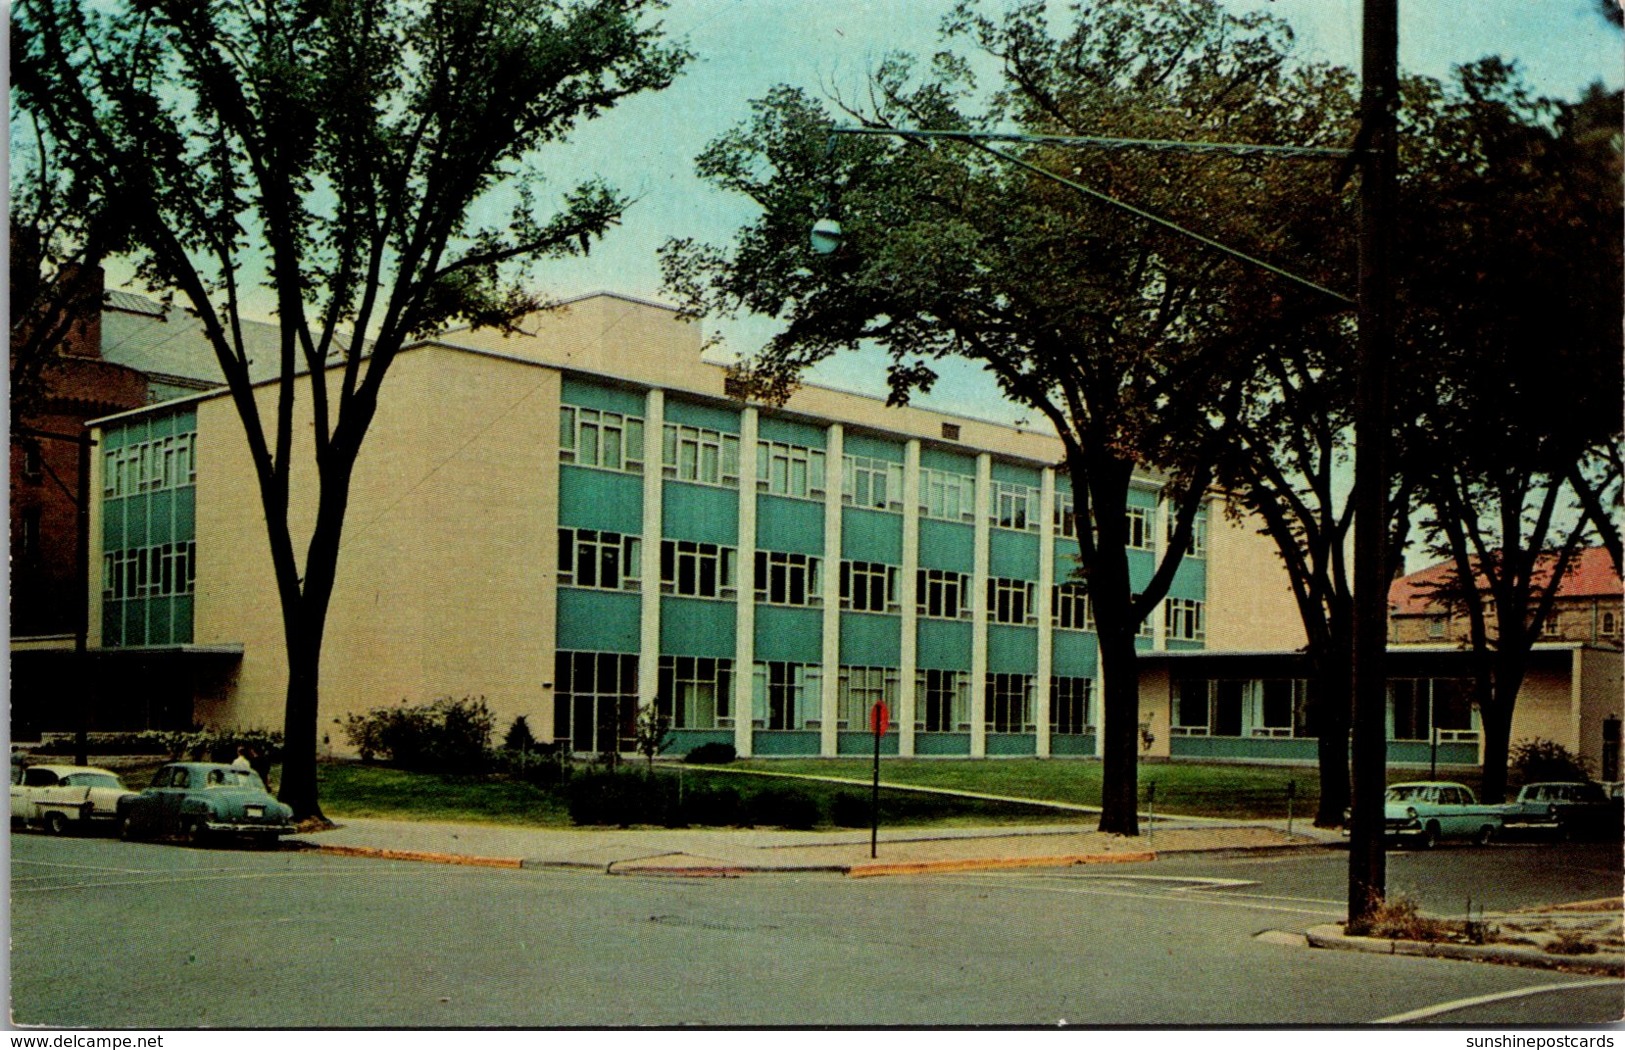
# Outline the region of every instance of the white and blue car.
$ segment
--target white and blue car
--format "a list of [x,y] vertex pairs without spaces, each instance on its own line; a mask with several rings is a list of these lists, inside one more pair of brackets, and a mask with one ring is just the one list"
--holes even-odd
[[1392,842],[1431,848],[1446,838],[1467,839],[1482,845],[1487,844],[1500,834],[1503,827],[1503,807],[1480,804],[1471,789],[1459,783],[1426,781],[1398,783],[1389,786],[1385,795],[1385,835]]

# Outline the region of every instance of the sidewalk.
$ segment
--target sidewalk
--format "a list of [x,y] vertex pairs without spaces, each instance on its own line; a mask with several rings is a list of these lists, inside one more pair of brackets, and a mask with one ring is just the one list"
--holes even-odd
[[1146,861],[1170,852],[1303,848],[1341,842],[1341,836],[1295,821],[1290,837],[1281,821],[1221,823],[1199,818],[1160,817],[1136,839],[1098,833],[1089,822],[1020,827],[881,830],[876,858],[870,859],[870,834],[864,830],[814,831],[715,829],[557,829],[346,818],[334,829],[288,837],[304,848],[339,854],[486,866],[579,868],[612,874],[739,875],[756,872],[821,871],[858,876],[996,868]]

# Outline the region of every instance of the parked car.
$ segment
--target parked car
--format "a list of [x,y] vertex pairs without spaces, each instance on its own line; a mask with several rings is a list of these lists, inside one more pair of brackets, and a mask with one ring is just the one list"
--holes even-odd
[[1390,785],[1385,795],[1385,833],[1388,838],[1399,843],[1431,848],[1446,838],[1463,838],[1487,845],[1503,828],[1502,807],[1480,804],[1471,789],[1462,784],[1450,782],[1410,782]]
[[42,826],[51,833],[61,835],[76,829],[88,830],[95,825],[113,826],[117,819],[121,800],[135,797],[115,772],[100,767],[63,765],[14,765],[11,789],[11,821],[14,826]]
[[119,835],[127,840],[178,835],[195,845],[202,845],[221,835],[247,836],[265,845],[275,841],[276,837],[294,831],[291,808],[273,799],[255,772],[221,763],[171,763],[159,768],[147,790],[124,801],[120,808]]
[[1601,784],[1583,781],[1531,783],[1523,786],[1515,800],[1503,807],[1505,825],[1510,829],[1523,829],[1549,833],[1562,838],[1618,838],[1625,829],[1625,799],[1610,796]]

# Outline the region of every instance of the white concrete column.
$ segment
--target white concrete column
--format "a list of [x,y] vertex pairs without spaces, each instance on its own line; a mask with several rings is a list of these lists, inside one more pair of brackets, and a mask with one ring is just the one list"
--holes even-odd
[[899,756],[907,757],[915,755],[915,729],[917,718],[916,678],[918,674],[918,648],[917,577],[919,566],[920,442],[915,438],[905,444],[902,522],[902,561],[899,584],[900,621],[899,696]]
[[642,539],[640,569],[642,583],[640,595],[639,704],[651,703],[658,693],[662,594],[660,574],[663,527],[663,472],[660,453],[663,446],[664,391],[652,388],[646,395],[644,441],[644,466],[642,484]]
[[840,571],[842,548],[842,467],[844,430],[841,424],[833,423],[827,428],[825,453],[826,473],[824,517],[822,596],[823,606],[822,631],[822,657],[823,669],[821,711],[820,753],[827,758],[838,754],[838,693],[840,669]]
[[1052,468],[1044,468],[1041,477],[1039,513],[1039,567],[1036,598],[1037,644],[1035,685],[1036,693],[1036,755],[1048,758],[1051,748],[1051,685],[1053,674],[1053,642],[1054,638],[1053,589],[1055,582],[1055,546],[1054,539],[1055,473]]
[[972,757],[984,757],[986,753],[986,688],[988,668],[988,611],[986,589],[989,576],[991,493],[991,456],[983,452],[976,460],[973,570],[971,584],[972,615],[971,720],[970,752]]
[[[1168,516],[1172,510],[1172,505],[1165,497],[1165,491],[1160,489],[1153,510],[1154,516],[1150,533],[1153,574],[1168,550],[1167,533]],[[1167,647],[1166,596],[1151,612],[1153,651],[1165,651]]]
[[740,757],[752,755],[752,729],[754,666],[755,583],[754,558],[756,549],[758,409],[746,406],[741,413],[738,536],[736,572],[737,597],[736,614],[736,642],[734,676],[735,748]]

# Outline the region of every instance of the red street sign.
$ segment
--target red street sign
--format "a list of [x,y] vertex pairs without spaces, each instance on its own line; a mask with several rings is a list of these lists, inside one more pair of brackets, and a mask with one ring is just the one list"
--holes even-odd
[[872,707],[870,712],[869,723],[871,731],[877,736],[883,735],[888,731],[890,723],[888,709],[884,702],[876,702]]

